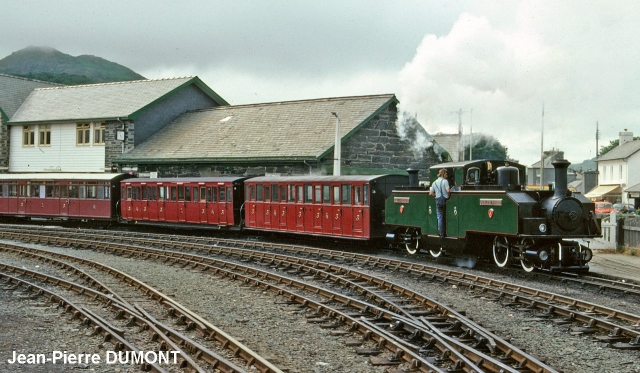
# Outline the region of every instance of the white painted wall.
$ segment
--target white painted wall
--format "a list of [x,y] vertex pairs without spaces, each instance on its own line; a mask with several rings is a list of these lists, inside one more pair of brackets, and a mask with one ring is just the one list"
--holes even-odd
[[65,172],[105,172],[105,146],[93,144],[94,126],[91,122],[91,139],[89,145],[76,146],[76,123],[51,124],[51,146],[38,146],[38,126],[34,125],[36,144],[32,147],[22,147],[22,132],[23,126],[10,126],[10,143],[9,172],[50,172],[54,171]]

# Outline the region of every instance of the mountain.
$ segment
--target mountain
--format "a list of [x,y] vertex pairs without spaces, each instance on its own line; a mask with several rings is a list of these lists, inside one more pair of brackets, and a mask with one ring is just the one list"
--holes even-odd
[[0,73],[57,83],[72,85],[122,81],[141,80],[145,78],[126,67],[99,57],[88,55],[83,55],[75,57],[61,52],[53,48],[29,46],[29,47],[19,50],[0,60]]

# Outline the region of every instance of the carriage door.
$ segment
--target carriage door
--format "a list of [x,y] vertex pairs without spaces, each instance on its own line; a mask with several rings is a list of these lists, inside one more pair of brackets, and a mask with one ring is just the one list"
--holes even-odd
[[[59,212],[61,216],[67,216],[69,212],[68,209],[69,205],[68,196],[68,184],[62,184],[55,185],[54,190],[54,195],[58,200],[59,208]],[[126,188],[122,185],[123,190]]]
[[169,191],[169,187],[159,184],[158,189],[158,204],[157,202],[158,220],[161,221],[165,221],[166,219],[166,202],[169,197],[168,198]]
[[353,201],[352,190],[352,184],[343,184],[341,187],[341,204],[342,212],[341,216],[342,234],[345,236],[353,236],[354,209],[352,205]]
[[200,223],[200,219],[199,198],[198,200],[199,190],[198,185],[185,185],[185,198],[186,218],[187,222],[192,223]]
[[26,209],[28,198],[26,197],[30,194],[30,190],[31,186],[29,182],[25,183],[27,184],[20,184],[18,185],[19,189],[19,193],[18,195],[19,199],[18,202],[17,213],[22,214],[26,213]]
[[271,228],[277,230],[279,226],[280,212],[279,188],[277,184],[271,184],[271,212],[270,216],[271,222]]
[[331,201],[332,203],[331,192],[331,185],[327,184],[323,184],[322,187],[322,233],[326,235],[331,235],[333,227],[332,221],[333,211]]
[[230,191],[231,190],[227,191],[225,186],[218,186],[219,206],[219,223],[222,225],[228,225],[228,209],[232,204],[230,199],[231,195]]
[[279,203],[278,222],[278,226],[280,230],[287,230],[287,218],[288,220],[287,211],[287,186],[283,184],[284,185],[279,185]]
[[342,217],[341,194],[341,189],[340,184],[331,184],[332,194],[332,202],[331,213],[328,218],[330,220],[332,229],[330,234],[339,236],[343,234],[342,223]]
[[362,185],[354,185],[352,197],[353,201],[353,211],[352,209],[353,217],[352,221],[353,231],[353,237],[366,237],[365,228],[365,220],[363,201],[363,189]]
[[199,183],[197,187],[198,191],[195,196],[195,201],[197,202],[199,217],[199,221],[202,223],[208,223],[208,208],[206,198],[206,187],[204,183]]
[[267,229],[271,229],[271,210],[273,207],[271,203],[271,184],[264,184],[263,199],[264,202],[263,207],[263,215],[262,217],[264,222],[263,227]]
[[296,194],[295,196],[296,200],[295,207],[296,211],[295,216],[296,222],[295,227],[295,231],[304,232],[305,211],[304,208],[304,185],[296,185]]
[[323,233],[323,225],[324,217],[323,213],[322,194],[322,185],[318,184],[313,186],[313,217],[314,221],[313,226],[313,232],[319,234]]

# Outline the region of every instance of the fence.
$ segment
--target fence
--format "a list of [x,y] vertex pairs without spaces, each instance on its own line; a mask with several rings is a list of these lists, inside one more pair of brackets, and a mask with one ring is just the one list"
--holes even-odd
[[601,243],[607,244],[614,248],[618,246],[640,247],[640,216],[629,214],[621,214],[611,213],[610,215],[603,218],[601,222],[602,237],[595,240]]

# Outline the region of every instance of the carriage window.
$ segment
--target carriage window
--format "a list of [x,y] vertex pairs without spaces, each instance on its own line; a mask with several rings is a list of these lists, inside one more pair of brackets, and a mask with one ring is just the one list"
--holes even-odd
[[[126,188],[127,187],[123,186],[121,188],[121,199],[124,200],[126,199]],[[67,189],[64,187],[63,185],[63,189]]]
[[361,205],[362,198],[361,197],[361,186],[355,186],[354,189],[354,204],[357,205]]
[[351,204],[351,185],[347,184],[346,185],[342,185],[342,204]]
[[5,184],[3,184],[2,187],[2,195],[3,197],[7,197],[9,192],[9,185]]
[[225,188],[223,187],[219,187],[219,202],[225,202]]
[[31,186],[31,192],[30,196],[35,197],[39,197],[40,195],[40,189],[38,184],[35,184]]
[[364,205],[367,206],[369,205],[369,185],[364,185]]
[[[69,198],[78,198],[79,194],[79,189],[78,185],[69,185]],[[129,200],[131,197],[130,191],[130,187],[128,187],[127,196]]]
[[194,193],[194,197],[193,201],[195,202],[199,202],[200,201],[199,192],[200,188],[199,187],[195,187],[193,188]]
[[323,196],[323,203],[326,204],[330,204],[331,202],[330,189],[331,191],[330,185],[324,185],[322,186],[323,190],[322,192]]
[[97,198],[97,186],[95,185],[88,185],[87,188],[87,198]]
[[9,186],[9,196],[13,197],[17,196],[18,192],[17,194],[18,189],[16,184],[12,184],[10,185]]
[[190,186],[186,186],[185,189],[185,199],[187,202],[191,202],[191,188]]
[[157,188],[154,184],[154,186],[148,186],[148,200],[155,201],[157,197]]
[[297,196],[297,202],[302,204],[304,195],[303,190],[303,186],[297,186],[296,190]]
[[263,185],[259,184],[257,184],[257,195],[256,200],[259,201],[263,201]]
[[286,202],[286,186],[282,185],[281,187],[280,185],[280,201],[282,202]]
[[161,186],[158,189],[158,198],[161,202],[162,201],[166,199],[166,192],[165,187]]
[[288,185],[288,202],[295,202],[295,186],[293,185]]
[[[109,197],[104,194],[108,194],[109,188],[108,186],[100,185],[98,185],[97,188],[97,198],[100,199],[109,199],[107,198]],[[144,190],[145,192],[146,190],[146,186]]]
[[272,195],[271,200],[274,202],[278,202],[278,185],[274,184],[273,183],[271,187],[272,193]]
[[305,203],[311,203],[313,199],[313,196],[312,191],[313,193],[312,185],[306,185],[304,186],[305,190]]
[[262,201],[268,202],[271,196],[270,193],[271,190],[269,185],[265,185],[264,188],[264,200]]
[[136,186],[134,187],[133,188],[133,194],[132,199],[135,200],[140,200],[140,194],[141,189],[140,186]]
[[251,185],[250,188],[250,199],[251,201],[255,201],[256,199],[256,189],[255,185]]
[[206,187],[200,187],[200,202],[206,202]]
[[184,201],[185,199],[185,187],[183,186],[179,186],[178,188],[177,186],[178,194],[178,200],[180,201]]
[[145,185],[143,185],[142,188],[142,197],[141,195],[142,200],[148,200],[148,187]]
[[170,200],[173,201],[177,201],[178,193],[178,191],[176,186],[172,186],[171,188],[170,186]]
[[[128,185],[126,193],[127,199],[127,200],[131,200],[132,198],[132,188],[133,187],[129,186]],[[70,186],[70,190],[71,192],[71,187],[73,186]]]
[[322,200],[321,186],[319,185],[315,185],[314,188],[314,193],[315,195],[314,202],[319,204]]
[[212,189],[211,187],[207,187],[206,190],[206,201],[208,202],[212,202],[213,198],[212,195]]
[[108,184],[104,186],[104,198],[106,199],[110,199],[110,185]]
[[226,196],[227,202],[231,202],[232,196],[231,187],[227,187],[227,192]]

